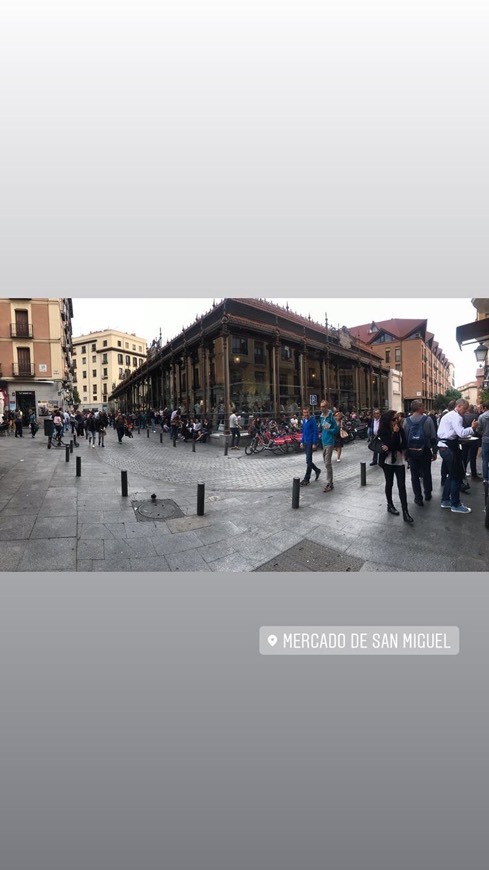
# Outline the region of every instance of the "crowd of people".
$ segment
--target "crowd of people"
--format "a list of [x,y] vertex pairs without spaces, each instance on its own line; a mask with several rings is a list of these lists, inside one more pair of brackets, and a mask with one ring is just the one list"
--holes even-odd
[[[411,525],[413,518],[409,512],[405,474],[410,473],[414,503],[420,507],[433,498],[433,462],[440,458],[441,508],[460,514],[468,514],[472,510],[460,501],[460,493],[470,492],[469,474],[472,481],[489,482],[489,403],[476,407],[461,399],[452,401],[439,415],[426,411],[422,399],[412,400],[409,416],[399,411],[374,409],[368,414],[358,415],[353,411],[346,415],[323,398],[320,404],[320,415],[316,417],[309,407],[303,407],[302,414],[292,413],[287,417],[283,412],[276,421],[265,420],[262,415],[255,415],[248,424],[249,436],[262,432],[265,426],[272,426],[276,433],[301,433],[301,447],[305,453],[306,469],[300,486],[308,486],[314,472],[316,482],[324,470],[314,463],[313,454],[319,447],[322,452],[325,476],[323,493],[334,491],[333,468],[333,455],[336,451],[336,462],[341,462],[343,446],[349,439],[347,427],[362,422],[367,428],[368,444],[372,452],[370,465],[382,467],[385,478],[385,493],[388,513],[394,516],[401,515],[393,500],[394,480],[397,488],[403,519]],[[75,440],[85,438],[90,448],[105,448],[105,437],[109,426],[116,431],[119,446],[125,437],[132,438],[134,431],[148,428],[168,433],[172,440],[192,441],[205,444],[212,432],[212,421],[204,414],[189,416],[176,409],[144,410],[129,414],[76,408],[70,412],[56,409],[49,417],[58,436],[70,431]],[[23,429],[27,422],[33,439],[40,428],[33,409],[27,418],[21,411],[4,412],[0,427],[16,437],[23,437]],[[229,419],[232,450],[239,450],[243,424],[240,415],[232,410]],[[480,450],[482,460],[482,476],[477,470],[477,458]]]

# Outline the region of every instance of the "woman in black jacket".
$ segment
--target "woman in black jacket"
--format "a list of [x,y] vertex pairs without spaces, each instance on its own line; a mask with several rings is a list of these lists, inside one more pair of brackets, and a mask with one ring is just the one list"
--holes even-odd
[[405,471],[406,467],[405,457],[407,448],[407,440],[399,417],[396,411],[391,410],[384,413],[380,421],[378,434],[382,447],[379,457],[379,461],[385,476],[385,491],[387,502],[387,511],[391,514],[398,516],[399,512],[395,507],[392,500],[393,481],[395,475],[397,483],[404,522],[413,523],[413,519],[408,513],[407,497],[405,481],[406,475]]

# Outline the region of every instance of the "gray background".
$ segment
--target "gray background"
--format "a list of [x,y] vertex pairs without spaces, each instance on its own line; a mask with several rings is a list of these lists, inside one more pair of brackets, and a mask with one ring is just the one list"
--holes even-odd
[[[0,656],[0,837],[5,870],[81,870],[90,867],[145,870],[202,868],[225,870],[365,867],[386,870],[419,867],[477,870],[486,866],[488,841],[487,824],[487,584],[484,577],[402,574],[369,576],[321,575],[233,575],[229,577],[149,574],[136,577],[124,575],[1,575]],[[258,630],[262,624],[459,624],[463,643],[459,657],[269,657],[258,654]]]

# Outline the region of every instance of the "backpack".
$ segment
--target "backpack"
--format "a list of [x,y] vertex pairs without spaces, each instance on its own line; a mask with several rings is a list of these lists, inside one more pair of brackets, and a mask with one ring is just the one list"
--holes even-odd
[[408,433],[407,434],[407,444],[408,450],[417,453],[421,453],[424,449],[426,445],[426,439],[424,429],[424,424],[427,418],[426,415],[422,415],[419,421],[415,423],[413,422],[411,417],[407,418]]

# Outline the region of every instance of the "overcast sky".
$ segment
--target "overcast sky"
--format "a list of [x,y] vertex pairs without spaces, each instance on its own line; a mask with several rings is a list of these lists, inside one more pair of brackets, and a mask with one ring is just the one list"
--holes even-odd
[[[455,381],[458,386],[474,379],[477,367],[473,351],[475,345],[460,351],[455,339],[456,326],[475,320],[476,312],[469,299],[417,298],[413,299],[307,298],[296,298],[281,299],[275,297],[269,300],[281,305],[288,303],[290,309],[324,324],[326,313],[331,326],[355,326],[375,320],[386,320],[392,318],[419,318],[428,320],[428,329],[435,335],[447,357],[455,365]],[[210,310],[213,298],[102,298],[98,299],[74,298],[73,336],[108,328],[134,333],[150,342],[159,335],[160,327],[164,344],[194,321],[196,316]]]

